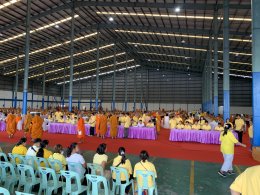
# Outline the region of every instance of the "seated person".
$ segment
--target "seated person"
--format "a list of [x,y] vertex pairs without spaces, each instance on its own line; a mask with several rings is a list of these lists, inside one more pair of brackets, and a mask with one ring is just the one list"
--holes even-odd
[[211,130],[211,126],[208,124],[208,120],[207,122],[206,120],[204,125],[202,125],[202,130],[210,131]]
[[178,130],[183,129],[184,129],[184,126],[180,120],[178,124],[176,127],[176,129],[180,129]]
[[201,127],[198,123],[198,121],[194,121],[196,122],[192,125],[192,130],[200,130]]
[[41,143],[41,148],[43,148],[44,152],[44,158],[50,158],[48,157],[53,154],[52,153],[51,151],[47,149],[49,142],[48,140],[43,140]]
[[34,141],[34,145],[28,148],[26,155],[31,156],[36,156],[36,154],[38,151],[40,147],[41,143],[41,139],[40,138],[36,138]]
[[96,153],[93,158],[93,163],[96,164],[101,165],[104,170],[104,175],[106,178],[110,178],[111,176],[111,172],[109,170],[105,170],[105,166],[106,166],[108,160],[108,156],[106,155],[107,145],[104,143],[103,143],[99,145],[96,151]]
[[73,143],[68,147],[67,152],[67,157],[66,159],[67,163],[78,163],[82,165],[82,167],[78,167],[76,170],[72,170],[76,172],[80,175],[81,179],[83,175],[84,176],[86,172],[86,169],[87,165],[82,155],[80,153],[79,155],[80,149],[77,143],[73,142],[75,143]]
[[198,124],[202,127],[205,123],[206,122],[203,116],[201,116],[198,122]]
[[224,127],[220,124],[222,123],[218,123],[218,124],[215,128],[214,130],[219,131],[224,131]]
[[185,124],[187,122],[192,125],[194,123],[194,119],[190,116],[189,118],[185,120]]
[[188,121],[186,121],[184,127],[184,129],[189,130],[191,130],[191,126]]
[[[129,181],[133,179],[133,177],[132,166],[130,160],[126,158],[125,153],[125,149],[124,147],[120,147],[118,150],[118,156],[114,158],[112,166],[117,167],[123,168],[127,170],[129,179]],[[126,179],[125,176],[126,175],[121,174],[121,183],[124,184]],[[130,185],[126,187],[125,192],[127,194],[129,193],[131,186],[132,185]],[[113,180],[114,182],[116,178],[116,174],[114,172],[112,176]]]
[[152,120],[149,120],[147,124],[146,123],[146,127],[151,128],[155,127],[154,126],[154,122],[153,124]]
[[176,121],[174,116],[173,115],[169,121],[170,129],[175,129],[177,125],[177,121]]
[[[140,170],[141,171],[150,171],[155,173],[155,178],[157,178],[157,175],[156,170],[154,164],[148,161],[149,157],[149,156],[148,152],[143,150],[144,151],[141,151],[139,156],[141,161],[136,164],[134,168],[134,173],[133,177],[136,178],[137,179],[137,184],[141,186],[142,186],[142,181],[141,179],[143,178],[137,178],[136,171]],[[148,185],[151,186],[153,185],[153,182],[151,177],[149,177],[148,180]]]
[[64,122],[68,123],[71,123],[71,120],[70,115],[69,113],[66,117],[66,121]]
[[137,127],[144,127],[145,126],[142,120],[138,120],[140,121],[138,122]]
[[[54,159],[60,161],[63,167],[63,170],[67,170],[66,169],[67,162],[65,156],[63,154],[63,148],[61,144],[56,144],[58,145],[55,145],[54,149],[54,153],[48,157],[51,159]],[[60,171],[58,167],[56,167],[56,172],[59,172]]]
[[27,139],[28,138],[21,138],[19,142],[16,144],[12,150],[12,154],[25,155],[26,155],[27,151],[26,145]]
[[57,121],[60,123],[64,123],[65,122],[62,114],[58,119],[57,117]]

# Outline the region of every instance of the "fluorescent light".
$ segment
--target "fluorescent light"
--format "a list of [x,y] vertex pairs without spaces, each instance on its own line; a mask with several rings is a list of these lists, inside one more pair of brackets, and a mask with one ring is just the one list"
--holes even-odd
[[[32,34],[43,30],[51,27],[54,26],[57,28],[56,26],[59,26],[57,25],[68,21],[71,20],[71,17],[69,17],[64,19],[63,19],[50,24],[48,24],[44,26],[38,28],[30,31],[30,34]],[[5,39],[4,40],[0,40],[0,44],[3,43],[8,42],[12,40],[14,40],[18,38],[23,37],[27,34],[26,33],[22,33]],[[73,17],[76,18],[80,16],[76,15]]]
[[0,10],[11,5],[16,3],[22,0],[12,0],[10,1],[9,1],[5,3],[0,5]]
[[59,28],[59,24],[58,26],[56,23],[55,28]]
[[182,40],[181,43],[185,43],[185,40]]
[[180,12],[180,7],[177,7],[173,10],[176,12]]
[[113,17],[109,17],[109,21],[112,22],[114,21],[114,18]]
[[[154,17],[171,18],[175,18],[192,19],[212,20],[215,18],[212,16],[194,15],[175,15],[153,13],[148,13],[124,12],[107,12],[103,11],[101,12],[97,11],[96,13],[100,15],[108,15],[129,16],[133,16],[142,17],[140,16],[147,17]],[[232,21],[241,21],[250,22],[252,21],[251,18],[238,18],[232,17],[228,19]],[[219,20],[223,20],[223,17],[218,17]]]

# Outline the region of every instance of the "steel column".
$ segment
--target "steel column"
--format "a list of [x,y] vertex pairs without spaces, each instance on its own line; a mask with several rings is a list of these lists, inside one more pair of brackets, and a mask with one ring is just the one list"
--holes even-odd
[[15,88],[14,99],[14,103],[13,107],[16,108],[17,108],[17,99],[18,85],[18,78],[19,78],[18,74],[19,60],[19,50],[17,56],[16,69],[15,84]]
[[128,56],[126,52],[126,58],[125,73],[125,87],[124,85],[125,89],[125,113],[128,109],[127,105],[128,101],[128,69],[127,71],[128,65]]
[[208,85],[208,94],[209,92],[208,96],[209,94],[208,107],[209,107],[208,110],[211,114],[213,110],[212,109],[212,37],[210,37],[209,44],[209,54],[208,69],[208,74],[209,78]]
[[[96,58],[97,56],[96,63],[97,63],[96,66],[96,92],[95,105],[97,111],[98,109],[99,93],[99,57],[100,53],[99,55],[100,39],[100,33],[98,28],[97,33],[97,54]],[[91,81],[91,85],[92,87],[92,83]]]
[[134,74],[134,102],[133,111],[137,110],[136,109],[136,78],[137,80],[136,75],[136,65],[135,63]]
[[116,69],[116,63],[117,65],[116,57],[116,43],[114,46],[114,56],[113,60],[114,58],[113,69],[113,73],[112,88],[112,101],[111,110],[114,111],[115,109],[115,85]]
[[46,73],[46,69],[45,65],[46,65],[46,61],[45,59],[45,63],[43,70],[44,74],[43,75],[43,79],[42,83],[43,81],[42,95],[42,109],[44,109],[44,102],[45,98],[44,100],[45,96],[45,85]]

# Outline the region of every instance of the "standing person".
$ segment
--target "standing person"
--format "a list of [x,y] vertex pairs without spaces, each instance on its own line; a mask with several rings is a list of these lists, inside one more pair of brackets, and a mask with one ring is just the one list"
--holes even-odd
[[251,119],[249,122],[248,134],[250,139],[251,149],[252,151],[253,145],[253,123]]
[[96,115],[96,132],[98,138],[100,135],[100,124],[101,116],[98,112]]
[[218,171],[218,174],[223,177],[226,177],[228,173],[230,175],[234,174],[232,164],[234,156],[234,148],[235,144],[239,145],[243,147],[246,147],[246,145],[239,142],[235,137],[230,129],[231,125],[230,124],[226,124],[224,128],[224,130],[221,134],[219,139],[221,143],[221,151],[223,155],[224,161],[223,166],[222,164],[221,170]]
[[15,121],[16,119],[16,126],[18,131],[21,131],[23,127],[23,123],[22,119],[21,114],[17,114]]
[[81,114],[80,113],[79,118],[77,124],[77,129],[78,133],[77,136],[79,140],[78,144],[79,143],[83,143],[83,141],[85,137],[85,125],[84,120]]
[[156,126],[157,134],[159,134],[161,129],[161,117],[157,111],[156,116]]
[[169,116],[167,112],[165,117],[164,115],[164,128],[169,129],[170,128],[169,121]]
[[125,117],[124,132],[124,138],[128,138],[128,132],[131,124],[131,120],[128,112],[127,114],[126,112]]
[[28,132],[30,131],[32,119],[33,118],[29,111],[27,111],[27,113],[25,117],[24,124],[24,137],[26,137]]
[[14,135],[16,131],[16,123],[15,116],[11,113],[9,114],[8,115],[6,119],[6,131],[8,135],[9,138],[12,138]]
[[242,144],[243,133],[245,125],[245,123],[243,119],[242,119],[240,114],[237,114],[237,116],[235,122],[235,131],[236,131],[238,135],[238,139],[240,143],[241,142]]
[[232,195],[256,195],[260,194],[260,176],[259,178],[260,172],[260,165],[258,165],[246,169],[243,173],[239,175],[231,185],[230,187]]
[[42,126],[43,122],[43,119],[41,118],[39,113],[38,113],[33,117],[32,121],[31,136],[32,140],[35,140],[37,138],[42,138],[43,130]]
[[[126,169],[128,174],[129,180],[130,182],[133,178],[133,172],[131,163],[129,159],[127,159],[125,149],[124,147],[120,147],[118,150],[118,156],[114,158],[112,166],[117,167],[123,168]],[[120,179],[121,179],[121,183],[124,184],[126,183],[126,178],[124,174],[121,174]],[[127,194],[129,193],[131,186],[131,184],[126,187],[125,192]],[[113,172],[112,177],[112,178],[115,183],[116,176],[115,172],[114,174]],[[132,190],[134,190],[133,188]]]
[[105,139],[105,137],[107,130],[107,117],[103,112],[102,115],[100,117],[100,135],[102,139]]
[[116,138],[117,136],[118,122],[118,118],[116,114],[114,113],[110,118],[110,135],[112,139]]
[[177,123],[174,116],[171,116],[171,118],[169,122],[170,128],[171,129],[175,129],[177,125]]
[[96,121],[96,117],[93,112],[92,114],[91,112],[91,116],[89,121],[90,127],[90,136],[94,136],[95,132]]
[[[147,151],[143,150],[144,151],[141,151],[139,156],[141,161],[136,164],[134,168],[134,173],[133,177],[135,178],[137,177],[136,172],[136,171],[140,170],[141,171],[149,171],[154,172],[155,176],[155,178],[157,178],[157,174],[154,164],[148,161],[149,157],[149,155]],[[153,182],[151,176],[148,179],[148,186],[152,186],[153,184]],[[142,186],[142,178],[137,178],[137,184],[140,186]]]

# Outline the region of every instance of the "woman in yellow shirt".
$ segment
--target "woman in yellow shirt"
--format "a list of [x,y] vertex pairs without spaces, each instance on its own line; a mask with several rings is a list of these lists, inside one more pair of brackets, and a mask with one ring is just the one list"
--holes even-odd
[[201,127],[205,124],[205,120],[204,117],[201,116],[198,122],[198,123]]
[[200,126],[201,127],[198,123],[198,121],[194,121],[196,122],[192,125],[192,130],[200,130]]
[[224,131],[224,129],[222,125],[220,124],[222,123],[218,123],[218,125],[216,126],[214,130],[219,131]]
[[251,148],[252,151],[253,141],[253,122],[251,121],[249,121],[249,125],[248,132],[250,140]]
[[25,155],[26,155],[27,151],[26,145],[27,139],[28,138],[21,138],[19,142],[16,144],[12,150],[12,154]]
[[246,145],[239,142],[238,141],[234,135],[230,130],[231,126],[230,124],[226,124],[224,128],[224,130],[221,134],[219,139],[221,143],[221,151],[223,155],[224,161],[224,162],[221,168],[218,172],[219,176],[226,177],[228,173],[230,175],[234,174],[232,164],[234,156],[234,148],[235,144],[239,145],[243,147],[246,147]]
[[181,121],[180,121],[176,127],[176,129],[180,130],[185,128],[184,127],[184,126]]
[[205,124],[201,126],[203,127],[200,129],[204,130],[209,131],[211,130],[211,127],[208,123],[208,121],[205,121]]
[[151,128],[155,127],[154,126],[154,124],[150,119],[146,125],[146,127]]
[[46,159],[50,157],[53,153],[49,150],[47,148],[49,144],[49,141],[47,140],[43,140],[41,143],[41,147],[44,151],[44,155],[43,158],[47,158]]
[[[127,170],[128,173],[129,181],[133,179],[133,175],[132,166],[130,160],[126,158],[125,153],[125,149],[124,147],[120,147],[118,150],[118,156],[115,158],[114,158],[112,166],[117,167],[123,168]],[[121,182],[123,185],[126,181],[125,175],[122,174],[121,177]],[[127,194],[129,193],[131,186],[131,184],[126,187],[125,192]],[[116,178],[116,174],[114,172],[112,176],[113,180],[114,182]],[[134,190],[133,188],[132,190]]]
[[175,129],[177,124],[176,120],[175,119],[173,115],[169,121],[170,129]]
[[107,149],[107,145],[105,143],[101,143],[98,147],[96,151],[96,153],[93,158],[93,163],[96,164],[101,165],[104,170],[104,175],[107,179],[111,178],[111,172],[109,170],[105,170],[106,165],[108,160],[108,156],[106,154]]
[[[63,167],[63,170],[67,170],[66,169],[67,162],[65,156],[63,154],[63,148],[61,144],[56,144],[58,145],[55,145],[54,149],[54,153],[48,157],[51,159],[54,159],[60,161]],[[56,167],[55,165],[56,172],[59,172],[60,171],[58,166]]]
[[224,125],[225,127],[226,124],[230,124],[231,125],[231,129],[233,129],[233,125],[228,118],[227,120],[226,118],[226,121]]
[[[137,175],[136,173],[138,170],[143,171],[149,171],[154,172],[155,176],[155,178],[157,178],[157,174],[154,164],[148,161],[149,157],[149,155],[147,151],[143,150],[144,151],[141,151],[139,156],[140,156],[141,161],[136,164],[134,168],[134,173],[133,177],[135,178],[137,179],[137,183],[140,186],[142,186],[142,178],[138,177],[138,178],[135,177],[137,177]],[[153,182],[151,176],[148,179],[148,186],[152,186],[153,184]]]
[[185,130],[191,130],[191,126],[188,121],[186,121],[184,127]]

